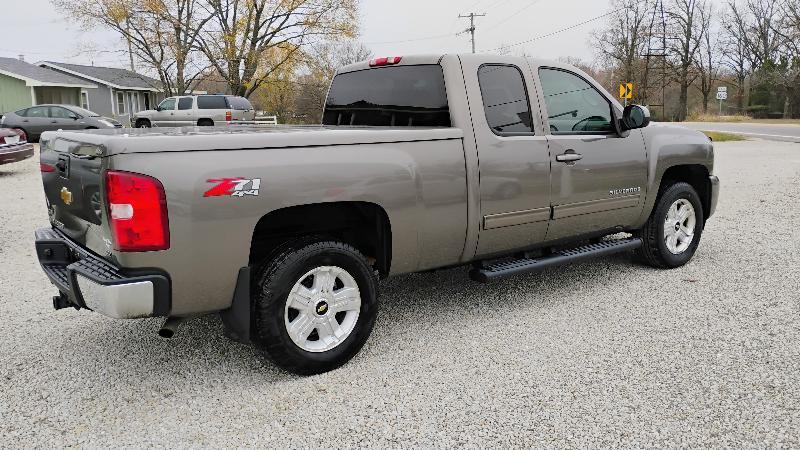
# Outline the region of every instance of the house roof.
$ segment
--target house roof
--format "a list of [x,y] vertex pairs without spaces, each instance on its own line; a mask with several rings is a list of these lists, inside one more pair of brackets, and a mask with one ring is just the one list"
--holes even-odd
[[62,71],[78,77],[118,89],[122,89],[152,91],[160,91],[162,87],[160,81],[137,73],[126,69],[70,64],[48,61],[42,61],[38,65]]
[[96,88],[97,86],[83,79],[57,72],[53,70],[36,65],[14,58],[0,58],[0,74],[25,81],[27,86],[46,86],[69,87]]

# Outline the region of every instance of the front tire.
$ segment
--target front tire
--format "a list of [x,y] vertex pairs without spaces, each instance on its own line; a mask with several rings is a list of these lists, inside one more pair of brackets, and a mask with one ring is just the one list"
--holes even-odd
[[151,126],[152,126],[150,121],[146,119],[138,119],[136,122],[136,128],[151,128]]
[[646,264],[658,268],[675,268],[686,264],[693,256],[699,244],[703,229],[704,219],[704,213],[699,196],[692,186],[684,182],[677,182],[666,187],[661,194],[654,210],[643,227],[638,233],[642,239],[643,245],[638,249],[637,253]]
[[306,375],[322,373],[339,367],[351,359],[362,347],[371,333],[378,312],[376,277],[366,258],[356,248],[334,240],[288,246],[265,264],[254,281],[254,340],[276,364],[294,373]]

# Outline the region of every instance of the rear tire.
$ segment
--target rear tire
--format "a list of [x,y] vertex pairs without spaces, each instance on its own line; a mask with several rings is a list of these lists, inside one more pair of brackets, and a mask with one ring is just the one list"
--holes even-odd
[[214,122],[210,119],[200,119],[197,124],[197,126],[214,126]]
[[693,256],[699,244],[703,229],[704,219],[704,213],[700,199],[695,189],[686,182],[676,182],[663,188],[655,207],[653,211],[645,224],[637,234],[642,238],[643,243],[636,253],[644,263],[657,268],[675,268],[686,264]]
[[136,129],[137,128],[151,128],[152,126],[149,120],[145,119],[138,119],[135,124]]
[[254,282],[253,294],[254,308],[254,342],[278,365],[291,372],[304,375],[323,373],[339,367],[349,361],[362,347],[371,333],[378,312],[376,277],[366,258],[352,246],[336,241],[309,242],[305,241],[286,246],[264,264]]

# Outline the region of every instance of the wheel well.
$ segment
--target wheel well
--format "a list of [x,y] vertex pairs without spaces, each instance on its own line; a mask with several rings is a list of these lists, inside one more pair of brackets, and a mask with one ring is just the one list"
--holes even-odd
[[214,121],[212,119],[206,118],[202,118],[197,121],[197,125],[200,126],[204,126],[204,124],[209,124],[212,126],[214,125]]
[[691,185],[697,192],[701,201],[705,218],[707,217],[711,202],[711,188],[708,169],[701,165],[680,165],[668,168],[663,175],[660,187],[660,192],[675,182],[685,182]]
[[383,277],[388,275],[391,262],[391,226],[386,212],[378,205],[366,202],[331,202],[296,206],[284,208],[268,213],[259,220],[253,232],[249,260],[251,266],[259,264],[275,249],[285,242],[303,237],[318,236],[335,239],[352,245],[366,256]]

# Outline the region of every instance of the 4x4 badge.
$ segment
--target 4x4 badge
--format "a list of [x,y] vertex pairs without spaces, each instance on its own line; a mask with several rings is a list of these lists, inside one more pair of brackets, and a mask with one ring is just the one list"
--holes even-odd
[[203,197],[226,196],[235,196],[239,197],[250,196],[258,196],[261,182],[261,178],[249,179],[236,177],[232,178],[208,179],[207,182],[216,184],[215,186],[205,192]]

